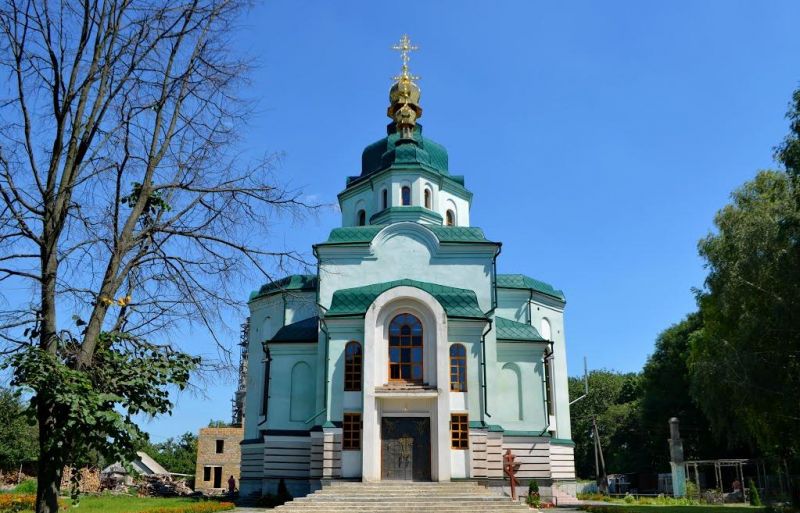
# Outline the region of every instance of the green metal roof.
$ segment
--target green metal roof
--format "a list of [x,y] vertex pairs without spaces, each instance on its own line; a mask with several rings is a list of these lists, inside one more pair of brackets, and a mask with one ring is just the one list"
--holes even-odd
[[498,274],[496,284],[497,288],[506,288],[532,290],[556,298],[563,302],[565,301],[565,294],[560,290],[556,289],[551,285],[536,279],[520,274]]
[[422,136],[422,126],[418,123],[414,129],[413,138],[417,143],[397,144],[400,139],[395,123],[387,125],[387,136],[367,146],[362,153],[362,167],[361,178],[391,166],[396,163],[412,164],[416,163],[426,165],[444,175],[448,174],[449,159],[447,151],[444,147],[428,138]]
[[[433,232],[440,242],[447,243],[488,243],[492,242],[485,238],[484,233],[480,228],[474,227],[462,227],[431,225],[425,225],[423,226]],[[336,228],[331,231],[328,240],[323,244],[345,244],[368,243],[387,225],[370,225],[368,226],[360,226]]]
[[317,341],[318,337],[318,324],[319,318],[315,316],[310,318],[286,325],[279,329],[269,342],[300,342]]
[[476,295],[473,290],[464,289],[407,279],[398,280],[359,287],[339,290],[334,293],[330,309],[325,313],[326,317],[349,316],[363,315],[369,307],[379,295],[386,291],[399,286],[410,286],[426,291],[435,297],[446,311],[448,317],[469,318],[477,318],[482,319],[486,317],[479,307]]
[[546,341],[533,326],[501,317],[495,317],[495,325],[497,330],[496,335],[496,340],[513,341],[536,342]]
[[249,299],[252,300],[258,297],[279,291],[309,291],[316,290],[317,286],[317,277],[314,275],[301,275],[291,275],[281,279],[262,285],[259,290],[251,292]]

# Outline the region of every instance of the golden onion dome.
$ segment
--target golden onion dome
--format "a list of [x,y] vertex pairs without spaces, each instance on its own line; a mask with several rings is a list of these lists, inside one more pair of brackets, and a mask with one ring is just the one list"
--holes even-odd
[[407,77],[400,77],[400,79],[392,85],[389,95],[390,97],[390,104],[403,103],[408,103],[419,104],[420,102],[421,91],[418,85]]

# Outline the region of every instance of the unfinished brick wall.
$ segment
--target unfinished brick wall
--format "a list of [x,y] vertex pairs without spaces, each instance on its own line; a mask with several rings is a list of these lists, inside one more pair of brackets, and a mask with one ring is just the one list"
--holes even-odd
[[[232,474],[236,480],[236,485],[239,489],[241,454],[240,444],[244,436],[243,428],[201,428],[199,434],[195,486],[195,490],[207,493],[218,493],[228,488],[228,479]],[[217,441],[222,441],[222,453],[217,453]],[[217,474],[221,477],[218,483],[214,483]],[[210,467],[210,472],[206,473],[205,467]],[[215,469],[221,466],[221,472]],[[220,484],[219,488],[213,485]]]

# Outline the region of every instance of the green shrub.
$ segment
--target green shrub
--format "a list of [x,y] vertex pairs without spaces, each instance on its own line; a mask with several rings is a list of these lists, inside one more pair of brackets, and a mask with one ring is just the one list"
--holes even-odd
[[36,494],[37,488],[37,481],[34,479],[27,479],[15,486],[14,491],[15,493],[24,494]]
[[758,490],[755,485],[752,479],[750,479],[749,484],[749,501],[752,506],[762,506],[762,502]]
[[691,499],[698,499],[700,495],[700,491],[699,491],[697,486],[694,482],[690,480],[686,480],[685,485],[686,483],[686,496]]
[[541,499],[538,482],[532,479],[529,483],[529,487],[528,494],[526,499],[526,503],[530,506],[538,509],[541,505]]

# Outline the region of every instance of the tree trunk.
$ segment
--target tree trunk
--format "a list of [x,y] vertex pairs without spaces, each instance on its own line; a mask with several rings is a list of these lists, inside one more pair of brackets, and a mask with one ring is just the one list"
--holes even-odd
[[42,401],[43,397],[40,392],[37,414],[39,425],[39,436],[40,454],[38,465],[36,513],[57,513],[59,508],[58,501],[64,465],[64,448],[51,439],[56,418],[49,406]]

